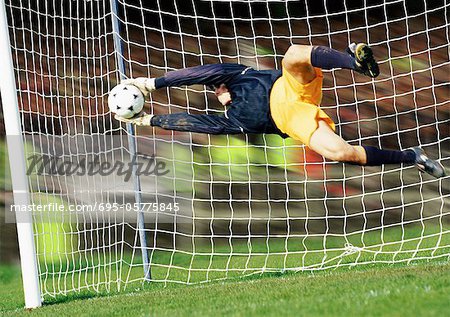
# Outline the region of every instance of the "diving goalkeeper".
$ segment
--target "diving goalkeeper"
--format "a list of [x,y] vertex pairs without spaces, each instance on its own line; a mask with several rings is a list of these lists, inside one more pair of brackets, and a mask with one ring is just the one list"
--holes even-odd
[[277,134],[283,137],[291,137],[300,141],[316,152],[330,160],[366,166],[376,166],[386,164],[416,164],[419,169],[438,178],[445,176],[445,170],[441,164],[427,157],[423,150],[418,147],[401,151],[381,149],[370,146],[352,146],[335,133],[335,125],[331,118],[319,107],[322,96],[322,85],[323,77],[321,69],[344,68],[353,70],[373,78],[379,76],[379,68],[370,47],[364,43],[356,44],[352,43],[344,53],[324,46],[291,45],[282,61],[282,70],[256,70],[240,64],[212,64],[188,68],[166,73],[164,77],[125,79],[122,83],[136,85],[145,96],[159,88],[198,84],[203,84],[213,89],[219,101],[227,107],[227,111],[222,115],[180,113],[163,115],[153,115],[142,113],[136,117],[127,119],[116,116],[117,120],[141,126],[153,126],[171,130],[215,134],[261,133]]

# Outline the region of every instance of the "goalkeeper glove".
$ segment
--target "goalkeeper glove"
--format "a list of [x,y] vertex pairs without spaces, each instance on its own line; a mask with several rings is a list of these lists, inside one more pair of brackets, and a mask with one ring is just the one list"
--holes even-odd
[[121,84],[132,85],[136,86],[142,93],[144,97],[148,97],[149,94],[155,90],[156,90],[155,83],[155,79],[153,78],[137,77],[139,78],[125,79],[121,81]]
[[148,114],[144,113],[146,112],[142,112],[137,115],[131,118],[124,118],[120,116],[116,115],[115,114],[115,119],[122,122],[127,123],[133,124],[137,126],[151,126],[151,120],[153,116],[154,115]]

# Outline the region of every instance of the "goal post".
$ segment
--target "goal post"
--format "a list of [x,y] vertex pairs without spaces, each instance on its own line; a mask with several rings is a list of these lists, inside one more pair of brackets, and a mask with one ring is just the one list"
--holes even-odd
[[[450,163],[449,103],[450,30],[449,1],[373,0],[369,1],[187,0],[12,1],[1,0],[0,56],[5,68],[0,74],[3,110],[7,134],[19,137],[19,142],[8,142],[16,204],[38,206],[40,210],[17,224],[27,307],[38,307],[41,301],[75,294],[120,292],[159,284],[193,284],[244,277],[269,272],[307,272],[348,268],[448,261],[450,257],[450,199],[449,176],[437,180],[419,172],[415,166],[360,167],[328,161],[298,142],[267,134],[209,135],[126,125],[116,121],[107,107],[108,92],[124,77],[159,77],[170,71],[212,63],[240,63],[257,70],[282,69],[282,57],[291,44],[324,45],[343,51],[352,42],[366,42],[372,47],[382,74],[374,80],[343,68],[324,71],[322,109],[336,122],[337,133],[352,144],[403,150],[417,145],[448,168]],[[193,113],[223,115],[225,110],[207,86],[161,88],[151,94],[144,107],[149,114]],[[64,211],[59,214],[52,209],[56,206]]]
[[[0,86],[4,118],[5,118],[5,128],[9,160],[11,168],[11,175],[14,203],[17,205],[26,206],[30,205],[28,182],[28,178],[26,174],[26,169],[24,147],[17,95],[16,81],[14,76],[8,25],[5,10],[5,4],[4,0],[0,0],[0,58],[4,68],[0,73]],[[36,308],[41,306],[41,295],[39,285],[39,279],[33,228],[33,221],[31,212],[25,211],[16,212],[17,231],[19,246],[22,277],[25,301],[25,308]]]
[[[133,175],[133,188],[135,192],[135,200],[139,208],[138,215],[138,224],[139,238],[141,246],[141,251],[143,262],[144,277],[146,281],[151,281],[151,269],[148,256],[147,241],[145,230],[145,224],[142,200],[141,186],[140,177],[137,173],[137,166],[134,164],[132,173]],[[120,79],[125,79],[125,74],[126,74],[122,45],[120,37],[120,33],[119,20],[117,6],[117,0],[110,0],[112,25],[114,41],[114,47],[115,47],[118,69],[120,75]],[[137,157],[136,135],[134,126],[130,123],[127,123],[128,142],[132,162],[139,159]]]

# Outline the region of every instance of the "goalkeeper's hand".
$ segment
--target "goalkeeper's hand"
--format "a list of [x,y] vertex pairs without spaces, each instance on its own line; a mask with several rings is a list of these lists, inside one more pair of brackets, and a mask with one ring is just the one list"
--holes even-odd
[[153,78],[137,77],[139,78],[125,79],[121,81],[121,84],[132,85],[136,86],[142,93],[146,99],[152,91],[153,92],[156,89],[155,84],[155,79]]
[[151,126],[151,120],[153,116],[154,115],[148,114],[144,113],[146,112],[142,112],[137,115],[131,118],[124,118],[117,115],[115,115],[115,119],[122,122],[127,123],[133,124],[137,126]]

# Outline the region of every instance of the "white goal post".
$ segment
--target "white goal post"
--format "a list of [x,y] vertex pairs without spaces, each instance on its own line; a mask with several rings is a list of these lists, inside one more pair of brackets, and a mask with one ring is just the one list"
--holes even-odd
[[[0,15],[0,58],[4,64],[4,69],[0,74],[0,85],[2,100],[3,112],[10,114],[5,119],[5,131],[8,138],[8,152],[10,165],[16,167],[11,169],[11,175],[14,198],[14,203],[19,204],[26,205],[30,204],[29,192],[25,161],[24,146],[21,136],[22,132],[21,123],[18,109],[19,109],[16,92],[17,91],[11,54],[8,27],[5,10],[1,10]],[[20,253],[22,277],[25,299],[25,306],[28,308],[35,308],[41,306],[41,298],[39,286],[36,253],[34,242],[31,213],[26,212],[17,216],[17,231],[20,248]],[[5,5],[3,0],[0,0],[0,7],[4,9]]]
[[[338,133],[351,143],[403,150],[417,145],[448,168],[450,164],[450,78],[450,5],[449,1],[369,0],[343,1],[209,0],[86,0],[62,1],[0,0],[0,55],[4,68],[0,75],[0,83],[12,178],[15,205],[6,207],[7,216],[16,213],[18,230],[26,307],[33,308],[66,295],[131,290],[159,283],[193,284],[271,272],[305,272],[353,267],[449,261],[450,253],[450,177],[435,179],[419,173],[414,166],[359,167],[327,161],[298,142],[273,135],[230,135],[220,136],[167,131],[158,128],[122,126],[107,109],[108,92],[124,77],[158,77],[169,71],[210,63],[241,63],[259,70],[280,69],[283,56],[290,44],[325,45],[342,51],[352,42],[368,42],[379,62],[381,75],[374,80],[341,68],[324,72],[322,109],[335,120]],[[145,105],[146,112],[160,115],[180,112],[222,114],[225,110],[206,86],[198,85],[154,91]]]

